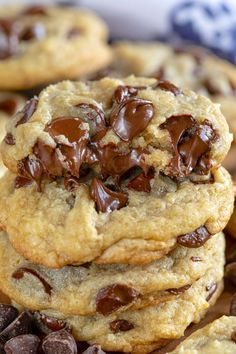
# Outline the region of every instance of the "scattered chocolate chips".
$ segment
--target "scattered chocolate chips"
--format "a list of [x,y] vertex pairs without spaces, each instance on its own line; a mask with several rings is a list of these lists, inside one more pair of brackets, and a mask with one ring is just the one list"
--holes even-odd
[[38,103],[38,98],[34,97],[35,98],[30,99],[26,104],[22,111],[22,116],[19,121],[15,124],[16,127],[29,121],[29,120],[35,111],[37,107]]
[[119,104],[115,105],[111,112],[110,116],[112,128],[116,134],[122,140],[127,142],[132,140],[136,136],[142,132],[147,126],[153,117],[154,113],[153,105],[151,101],[144,100],[140,98],[127,98],[129,99],[122,100]]
[[73,27],[75,28],[72,28],[68,31],[67,36],[68,40],[69,39],[79,36],[81,34],[81,30],[77,27]]
[[128,331],[134,328],[134,325],[128,321],[126,320],[120,319],[122,320],[115,320],[111,322],[109,326],[110,326],[110,330],[115,333],[120,332],[120,331],[123,332]]
[[42,349],[44,350],[45,354],[77,354],[77,346],[75,341],[72,335],[67,331],[63,329],[62,330],[55,332],[53,332],[46,336],[43,340],[42,345]]
[[211,236],[211,235],[208,231],[205,226],[202,226],[190,233],[184,235],[178,236],[177,240],[178,244],[179,244],[185,247],[192,248],[197,248],[202,246]]
[[96,297],[96,311],[106,316],[119,309],[120,307],[125,306],[131,303],[137,299],[139,295],[139,293],[137,290],[126,285],[120,284],[113,284],[99,290],[99,291]]
[[89,347],[81,354],[105,354],[105,353],[101,348],[100,346],[94,345]]
[[90,193],[91,197],[95,202],[97,211],[104,212],[111,212],[119,209],[126,206],[128,202],[128,194],[124,192],[115,192],[106,187],[102,181],[96,178],[94,178],[91,184],[90,189]]
[[32,319],[31,319],[30,315],[26,312],[22,312],[19,316],[4,329],[0,334],[0,341],[1,343],[5,343],[12,338],[23,334],[28,334],[31,330]]
[[5,113],[10,116],[11,116],[16,112],[17,106],[17,100],[14,98],[5,98],[0,100],[0,111],[4,112]]
[[174,295],[178,295],[184,292],[190,288],[191,286],[191,284],[188,284],[179,288],[171,288],[167,290],[170,293]]
[[40,5],[31,5],[27,7],[26,7],[22,13],[24,15],[47,15],[46,8],[44,6]]
[[36,335],[28,334],[24,334],[18,336],[11,339],[5,344],[4,349],[6,353],[7,354],[37,354],[40,341],[40,340]]
[[15,137],[11,134],[13,133],[7,133],[5,137],[4,138],[4,142],[9,145],[15,145],[16,141],[15,143]]
[[208,284],[210,285],[206,286],[206,291],[208,291],[209,292],[206,298],[206,301],[209,301],[212,297],[217,289],[217,284],[215,283],[211,283],[213,284]]
[[[170,174],[177,177],[186,176],[202,163],[204,165],[201,170],[205,173],[210,172],[206,168],[206,161],[202,161],[206,155],[208,153],[212,143],[218,139],[218,133],[213,128],[210,122],[206,120],[200,124],[190,115],[179,115],[169,117],[166,122],[160,125],[160,129],[167,129],[170,135],[173,151],[173,156],[169,166],[170,170]],[[200,173],[198,170],[196,172]]]
[[160,88],[161,90],[168,91],[172,92],[175,96],[177,96],[181,94],[182,92],[179,88],[170,82],[168,81],[161,81],[156,84],[155,88]]
[[230,306],[230,315],[232,316],[236,316],[236,293],[235,293],[232,298]]
[[13,322],[18,315],[18,310],[14,307],[10,305],[4,304],[0,304],[0,332],[4,330],[11,322]]
[[40,274],[34,270],[29,268],[23,267],[22,267],[18,269],[12,274],[12,278],[19,280],[23,278],[25,274],[29,274],[35,277],[40,281],[44,288],[45,292],[49,295],[51,295],[52,289],[52,288]]
[[202,258],[201,257],[193,256],[189,259],[191,259],[191,261],[196,262],[201,262],[202,260]]
[[34,315],[35,319],[36,317],[37,322],[39,322],[43,325],[47,327],[50,331],[58,331],[62,329],[66,329],[67,327],[67,325],[65,321],[57,319],[53,317],[48,316],[43,313],[37,312],[35,312]]

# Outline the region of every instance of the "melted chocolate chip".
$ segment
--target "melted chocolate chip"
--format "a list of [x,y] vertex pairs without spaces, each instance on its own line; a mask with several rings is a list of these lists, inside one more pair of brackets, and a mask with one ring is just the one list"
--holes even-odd
[[110,330],[115,333],[120,332],[128,331],[134,328],[134,325],[128,321],[126,320],[122,320],[123,319],[119,320],[115,320],[110,323]]
[[5,137],[4,138],[4,142],[9,145],[15,145],[16,141],[15,143],[15,137],[11,134],[13,133],[7,133]]
[[236,316],[236,293],[235,293],[232,298],[230,306],[230,315],[232,316]]
[[28,334],[24,334],[16,337],[12,338],[5,344],[4,349],[6,353],[7,354],[37,354],[40,341],[40,340],[36,335]]
[[127,142],[132,140],[136,136],[142,132],[147,126],[153,117],[154,113],[153,105],[151,101],[144,100],[140,98],[129,98],[124,100],[119,104],[115,105],[111,112],[110,116],[111,122],[112,127],[117,136],[122,140]]
[[94,345],[89,347],[81,354],[105,354],[105,353],[101,348],[100,346]]
[[76,190],[81,183],[78,178],[77,178],[73,176],[69,175],[64,178],[64,185],[65,189],[69,191],[70,192],[72,192]]
[[4,112],[5,113],[10,116],[14,114],[16,112],[17,106],[17,100],[13,98],[6,98],[1,100],[0,101],[0,111]]
[[35,277],[40,281],[44,288],[45,292],[49,295],[51,295],[52,289],[52,288],[39,273],[32,269],[24,267],[21,267],[12,274],[12,278],[19,280],[23,278],[25,274],[30,274]]
[[106,124],[105,115],[103,111],[97,106],[92,104],[84,103],[82,103],[75,106],[79,108],[79,117],[84,121],[89,124],[90,130],[89,132],[91,137],[95,136],[97,133],[102,131],[105,135],[106,129]]
[[68,40],[69,39],[79,36],[81,34],[81,30],[77,27],[73,27],[75,28],[72,28],[68,31],[67,36]]
[[182,293],[189,289],[191,286],[191,284],[188,284],[179,288],[171,288],[167,290],[170,293],[174,295],[177,295]]
[[30,184],[32,181],[36,181],[38,185],[40,185],[43,172],[43,168],[42,165],[38,159],[35,159],[28,157],[18,162],[18,172],[19,176],[17,177],[15,182],[15,186],[18,185],[17,189],[18,188],[23,187]]
[[202,260],[202,258],[201,257],[193,256],[189,259],[191,259],[191,261],[196,262],[201,262]]
[[32,183],[32,181],[28,179],[23,177],[17,176],[15,179],[14,184],[14,188],[17,189],[21,188],[26,187]]
[[38,103],[38,98],[31,98],[26,104],[22,111],[22,115],[23,114],[20,120],[16,123],[16,127],[29,121],[29,120],[35,111],[37,107]]
[[68,327],[66,322],[62,320],[57,319],[53,317],[50,317],[42,313],[38,312],[37,311],[34,315],[37,321],[38,321],[48,328],[50,330],[54,332],[54,331],[58,331],[67,327]]
[[[170,174],[177,177],[185,176],[192,172],[196,168],[198,164],[201,164],[201,159],[205,157],[209,150],[213,142],[215,142],[218,138],[218,134],[212,127],[210,122],[206,120],[200,125],[191,115],[180,115],[178,116],[172,116],[164,123],[160,125],[160,129],[167,129],[170,135],[173,151],[173,156],[170,163]],[[206,163],[203,164],[206,168]]]
[[137,290],[126,285],[120,284],[114,284],[100,289],[96,297],[96,311],[106,316],[119,309],[120,307],[125,306],[131,303],[136,300],[139,295],[139,293]]
[[29,41],[35,39],[40,39],[44,38],[45,34],[45,29],[43,25],[39,23],[37,23],[33,25],[24,29],[20,34],[19,37],[19,39],[25,41]]
[[211,235],[208,231],[205,226],[202,226],[190,233],[184,235],[178,236],[177,240],[178,244],[179,244],[185,247],[192,248],[196,248],[200,247],[205,244],[205,243],[211,236]]
[[144,192],[149,193],[151,190],[151,186],[150,181],[154,178],[155,172],[153,169],[150,169],[147,174],[143,173],[140,174],[129,182],[127,186],[129,188],[127,189],[132,189],[140,192]]
[[44,6],[40,5],[31,5],[24,9],[25,10],[21,13],[24,15],[47,15],[46,8]]
[[20,336],[18,335],[28,334],[31,330],[32,319],[31,318],[27,312],[22,312],[19,316],[4,329],[0,334],[0,341],[1,343],[5,343],[12,338],[15,337]]
[[44,338],[42,343],[42,347],[44,351],[45,354],[77,354],[77,346],[75,341],[72,335],[67,331],[63,329],[62,330],[55,332],[51,333]]
[[101,180],[94,178],[91,184],[90,191],[91,198],[95,201],[97,211],[102,212],[111,212],[119,209],[126,206],[128,202],[128,197],[127,193],[123,192],[115,192],[106,187]]
[[137,96],[138,90],[139,89],[138,87],[126,86],[119,85],[114,92],[113,98],[116,103],[118,104],[127,99],[128,98],[132,97]]
[[177,96],[181,94],[183,92],[180,89],[170,82],[168,81],[161,81],[156,84],[155,88],[160,88],[161,90],[168,91],[172,92],[175,96]]
[[10,305],[4,304],[0,304],[0,332],[1,332],[12,322],[13,322],[18,315],[18,310],[14,307]]
[[210,285],[206,286],[206,291],[210,292],[209,293],[206,298],[206,301],[209,301],[212,297],[217,289],[217,284],[215,283],[211,283],[213,284],[208,284]]

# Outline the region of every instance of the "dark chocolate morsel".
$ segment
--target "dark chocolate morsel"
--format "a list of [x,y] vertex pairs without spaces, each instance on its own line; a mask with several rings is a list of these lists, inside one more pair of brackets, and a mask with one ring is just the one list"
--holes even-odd
[[202,258],[201,257],[193,256],[191,257],[191,261],[196,262],[201,262],[202,260]]
[[5,343],[12,338],[23,334],[26,334],[30,333],[32,324],[32,319],[28,313],[29,312],[22,312],[19,316],[4,329],[0,334],[0,341],[2,344]]
[[38,5],[34,4],[36,5],[30,5],[25,8],[22,13],[24,15],[45,15],[47,14],[46,9],[43,5]]
[[127,86],[119,85],[114,92],[113,98],[116,103],[118,104],[120,103],[124,100],[131,97],[137,96],[138,90],[138,88],[137,87]]
[[0,111],[4,112],[5,113],[10,116],[11,116],[16,112],[17,106],[17,100],[14,98],[5,98],[0,100]]
[[171,288],[167,290],[170,293],[174,295],[177,295],[182,293],[189,289],[191,286],[191,284],[188,284],[179,288]]
[[31,117],[35,111],[37,107],[38,102],[38,98],[34,97],[35,98],[30,99],[26,104],[22,111],[22,116],[18,122],[16,123],[16,127],[27,122]]
[[236,316],[236,293],[234,293],[234,294],[231,301],[230,308],[230,315],[232,316]]
[[215,283],[211,283],[213,284],[208,284],[210,285],[206,286],[206,291],[208,291],[209,292],[206,298],[206,301],[209,301],[212,297],[216,291],[217,289],[217,284]]
[[[18,183],[23,184],[22,186],[26,185],[32,182],[32,181],[36,181],[39,185],[40,183],[43,172],[43,168],[42,165],[38,159],[34,158],[35,159],[28,157],[18,162],[18,174],[22,178],[18,180]],[[27,184],[25,180],[23,179],[27,180],[28,178],[29,182]]]
[[168,91],[172,92],[175,96],[177,96],[181,94],[183,92],[180,89],[170,82],[168,81],[161,81],[157,83],[154,88],[160,88],[161,90]]
[[120,307],[128,305],[135,301],[138,297],[139,296],[139,292],[135,289],[123,284],[113,284],[99,290],[96,297],[96,311],[106,316],[119,309]]
[[16,141],[15,143],[15,137],[11,134],[13,133],[7,133],[5,137],[4,138],[4,142],[9,145],[15,145]]
[[19,39],[25,41],[29,41],[35,39],[41,39],[45,37],[45,28],[42,24],[38,23],[37,23],[33,25],[24,29],[20,34],[19,37]]
[[75,341],[72,335],[67,331],[63,329],[62,330],[54,332],[51,333],[44,338],[42,344],[42,349],[44,350],[45,354],[77,354],[77,346]]
[[15,179],[14,184],[14,188],[17,189],[28,186],[29,185],[33,182],[33,181],[23,177],[19,176],[18,175]]
[[105,353],[101,348],[100,346],[94,345],[93,346],[89,346],[86,350],[81,353],[82,354],[105,354]]
[[120,331],[123,332],[128,331],[134,328],[134,325],[130,322],[126,320],[120,319],[122,320],[115,320],[110,323],[110,330],[115,333],[120,332]]
[[54,317],[48,316],[43,313],[39,312],[34,312],[34,318],[36,319],[36,323],[39,324],[39,328],[41,324],[51,331],[58,331],[62,329],[66,329],[68,327],[66,322],[62,320],[58,319]]
[[36,335],[28,334],[24,334],[16,337],[12,338],[7,342],[6,343],[4,347],[6,354],[37,354],[40,341],[40,340]]
[[115,192],[106,187],[100,179],[94,178],[92,181],[90,188],[90,193],[91,197],[95,202],[97,211],[104,212],[111,212],[115,210],[121,209],[121,208],[126,206],[128,202],[128,194],[124,192]]
[[98,132],[104,131],[105,132],[107,128],[106,129],[106,124],[105,115],[101,108],[95,105],[87,103],[81,103],[75,106],[78,107],[79,111],[79,117],[84,121],[89,124],[90,131],[89,132],[91,137],[95,136]]
[[153,169],[150,169],[147,174],[143,173],[140,174],[129,182],[127,186],[129,188],[127,189],[132,189],[140,192],[144,192],[149,193],[151,190],[151,186],[150,181],[154,178],[155,172]]
[[0,304],[0,332],[4,330],[11,322],[13,322],[18,315],[18,310],[14,307],[10,305],[6,304]]
[[154,110],[152,102],[135,97],[136,98],[129,98],[124,100],[119,104],[114,106],[111,112],[110,116],[112,128],[116,134],[122,140],[127,142],[132,140],[136,136],[142,132],[147,126],[153,117],[154,113]]
[[22,268],[18,268],[12,275],[12,278],[19,280],[23,278],[25,274],[29,274],[33,276],[39,280],[43,286],[45,291],[48,295],[51,295],[52,289],[52,287],[48,283],[39,273],[32,269],[25,267],[20,267]]
[[211,236],[211,235],[208,231],[205,226],[202,226],[190,233],[184,235],[178,236],[177,240],[178,244],[179,244],[185,247],[192,248],[196,248],[200,247],[205,244],[205,243]]

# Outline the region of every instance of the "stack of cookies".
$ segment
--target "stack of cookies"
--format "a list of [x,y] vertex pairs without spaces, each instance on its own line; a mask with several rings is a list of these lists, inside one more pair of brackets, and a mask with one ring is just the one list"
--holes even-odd
[[[163,346],[172,339],[181,337],[190,323],[199,321],[210,306],[214,304],[222,290],[224,258],[224,237],[221,233],[232,213],[234,195],[230,176],[221,164],[229,149],[232,137],[219,107],[207,98],[188,90],[183,90],[168,82],[131,76],[124,79],[105,78],[99,81],[81,82],[66,81],[49,86],[27,103],[24,108],[9,121],[1,150],[4,163],[9,169],[0,181],[0,221],[3,231],[0,236],[0,288],[20,308],[29,309],[39,328],[47,333],[56,329],[62,331],[51,334],[43,343],[44,353],[81,353],[79,348],[64,352],[54,348],[69,342],[72,337],[64,334],[70,329],[80,348],[83,342],[93,345],[86,353],[110,352],[147,353]],[[9,341],[9,336],[0,334],[0,339]]]

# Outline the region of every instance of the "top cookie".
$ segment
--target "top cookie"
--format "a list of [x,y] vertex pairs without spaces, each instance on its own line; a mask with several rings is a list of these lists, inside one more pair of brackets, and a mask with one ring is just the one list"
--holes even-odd
[[28,7],[18,6],[2,6],[0,10],[1,15],[0,22],[0,89],[23,89],[67,78],[75,78],[98,69],[102,67],[108,63],[110,59],[110,51],[105,42],[107,35],[107,29],[104,23],[97,16],[90,12],[73,8],[33,6]]

